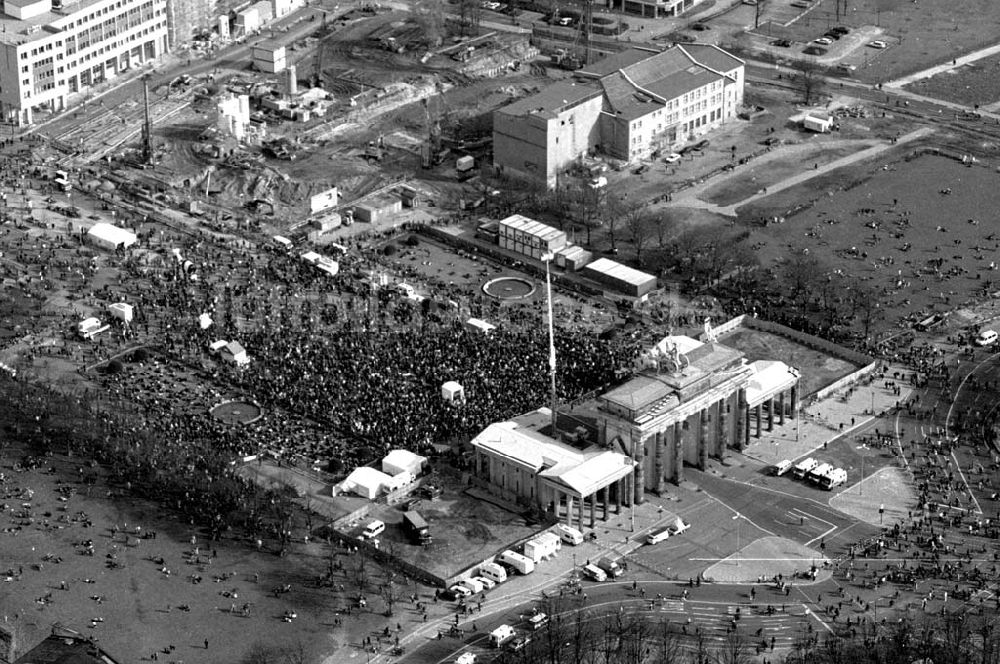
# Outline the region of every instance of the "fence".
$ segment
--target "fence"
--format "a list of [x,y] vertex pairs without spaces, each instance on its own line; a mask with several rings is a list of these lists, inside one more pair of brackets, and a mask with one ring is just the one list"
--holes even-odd
[[[739,315],[712,329],[718,339],[741,328],[755,329],[787,338],[805,346],[849,362],[859,368],[811,394],[802,394],[803,399],[821,400],[874,372],[880,364],[875,358],[844,347],[811,334],[795,330],[780,324],[746,315]],[[703,332],[699,338],[705,342],[705,336]]]

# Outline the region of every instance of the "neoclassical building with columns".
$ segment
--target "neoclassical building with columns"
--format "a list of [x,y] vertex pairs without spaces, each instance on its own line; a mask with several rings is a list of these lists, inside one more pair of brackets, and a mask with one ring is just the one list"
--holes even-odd
[[639,359],[639,371],[630,380],[598,397],[598,441],[631,457],[636,462],[634,500],[640,504],[646,491],[663,492],[668,482],[681,483],[685,464],[704,470],[710,457],[723,458],[727,449],[742,450],[750,441],[751,435],[759,437],[766,417],[767,430],[772,430],[775,423],[783,424],[786,416],[795,416],[798,408],[798,371],[781,362],[765,360],[747,362],[742,352],[714,341],[710,336],[705,342],[684,336],[667,336]]
[[550,409],[543,408],[505,422],[491,424],[471,441],[474,450],[473,483],[510,501],[533,503],[565,523],[581,528],[593,527],[597,518],[607,520],[610,508],[619,514],[622,507],[642,503],[646,492],[664,493],[668,483],[682,482],[684,465],[705,469],[710,457],[723,458],[727,449],[742,450],[756,436],[798,413],[798,371],[779,361],[762,360],[749,363],[741,351],[716,342],[710,332],[704,342],[685,336],[668,336],[639,357],[633,377],[597,398],[596,408],[587,409],[587,420],[596,421],[596,432],[584,427],[552,437]]

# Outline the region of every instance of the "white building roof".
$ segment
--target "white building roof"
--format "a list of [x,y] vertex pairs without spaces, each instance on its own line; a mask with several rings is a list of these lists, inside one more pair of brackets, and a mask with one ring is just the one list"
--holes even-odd
[[746,388],[746,398],[748,405],[754,406],[776,394],[788,389],[797,383],[799,379],[799,371],[782,362],[767,360],[761,360],[750,363],[750,367],[754,372]]
[[505,226],[544,240],[550,240],[565,234],[564,232],[545,224],[519,214],[514,214],[504,219],[499,222],[501,226]]
[[[504,457],[507,461],[527,468],[543,477],[550,483],[575,492],[582,496],[590,495],[599,488],[632,472],[632,461],[628,457],[595,445],[583,450],[578,449],[554,439],[516,421],[492,423],[471,441],[472,445],[494,456]],[[547,419],[551,412],[548,408],[542,408],[519,419]]]
[[492,324],[477,318],[469,318],[466,322],[469,326],[477,328],[484,332],[490,332],[496,329],[496,326]]
[[423,464],[427,458],[407,450],[397,449],[389,452],[382,460],[383,466],[388,465],[404,468],[408,468],[413,464]]
[[585,269],[601,273],[636,286],[641,286],[646,284],[651,281],[656,282],[655,276],[619,263],[607,258],[600,258],[587,265]]
[[605,451],[587,458],[583,463],[569,467],[565,467],[560,470],[558,466],[542,472],[541,476],[548,478],[571,489],[582,496],[588,496],[609,483],[627,475],[632,471],[632,460],[619,453],[611,451]]
[[100,240],[116,246],[119,245],[130,246],[137,241],[137,236],[133,233],[127,230],[104,222],[100,222],[91,227],[88,231],[88,235]]

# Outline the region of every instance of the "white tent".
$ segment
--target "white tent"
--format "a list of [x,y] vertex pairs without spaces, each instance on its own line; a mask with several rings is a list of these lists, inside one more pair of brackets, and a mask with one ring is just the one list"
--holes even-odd
[[133,307],[126,303],[117,302],[108,306],[108,310],[111,317],[122,321],[129,324],[133,319]]
[[204,330],[209,328],[213,323],[213,321],[209,314],[205,313],[201,313],[198,318],[200,329]]
[[89,239],[97,245],[109,250],[116,250],[119,248],[128,248],[137,242],[137,237],[134,233],[110,224],[101,222],[96,224],[89,229],[88,234]]
[[408,472],[415,477],[420,475],[427,460],[427,458],[406,450],[398,449],[389,452],[382,460],[382,471],[390,476],[396,476],[404,472]]
[[249,358],[245,350],[239,342],[235,341],[230,341],[220,351],[222,358],[241,366],[249,363]]
[[373,468],[365,466],[355,469],[340,485],[342,491],[353,493],[369,500],[373,500],[383,491],[384,487],[392,484],[392,478],[388,475]]
[[443,400],[454,403],[460,403],[465,401],[464,387],[459,383],[455,381],[448,381],[442,384],[441,392]]

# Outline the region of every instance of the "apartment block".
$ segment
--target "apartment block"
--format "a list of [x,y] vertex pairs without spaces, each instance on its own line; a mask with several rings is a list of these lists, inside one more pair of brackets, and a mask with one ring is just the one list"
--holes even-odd
[[72,2],[65,0],[4,0],[0,26],[0,117],[19,126],[32,124],[37,110],[59,111],[68,108],[75,96],[130,69],[155,60],[168,50],[166,0],[83,0]]

